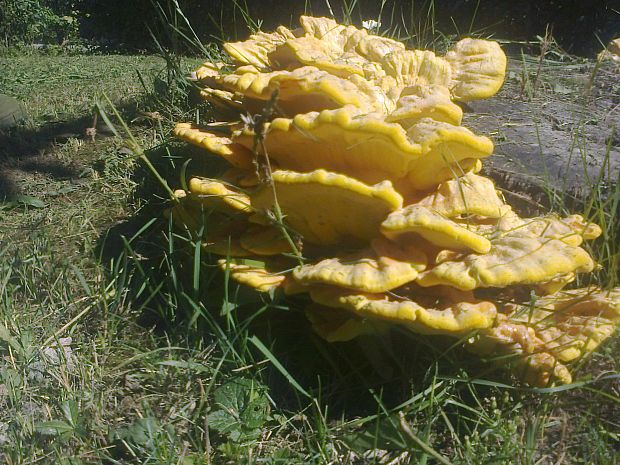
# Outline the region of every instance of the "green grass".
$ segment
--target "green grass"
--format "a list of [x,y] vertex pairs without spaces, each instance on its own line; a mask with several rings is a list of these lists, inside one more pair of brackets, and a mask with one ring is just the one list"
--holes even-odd
[[[304,300],[259,295],[231,283],[193,239],[176,230],[160,215],[167,198],[146,168],[134,158],[123,140],[108,136],[91,141],[81,135],[102,90],[119,107],[149,158],[174,187],[188,148],[169,140],[170,123],[183,112],[173,99],[182,97],[183,89],[172,90],[161,59],[147,56],[32,56],[1,58],[0,88],[23,99],[31,117],[21,128],[7,134],[12,146],[0,158],[17,190],[0,208],[0,459],[7,464],[46,463],[229,464],[381,464],[385,463],[522,464],[557,463],[611,464],[619,462],[618,336],[609,341],[578,370],[575,385],[540,390],[525,388],[503,373],[452,348],[452,341],[395,331],[387,337],[368,336],[349,343],[328,344],[313,334],[302,312]],[[607,256],[612,263],[617,254],[616,231],[607,198],[593,199],[590,214],[605,220]],[[211,172],[218,166],[206,161],[189,165],[190,171]],[[55,139],[58,120],[65,123],[74,136]],[[77,166],[60,176],[57,169],[43,169],[48,166]],[[148,89],[143,89],[135,71],[141,72]],[[29,159],[41,161],[39,168],[23,163]],[[143,116],[158,109],[161,119]],[[28,151],[43,148],[45,156]]]
[[98,66],[93,66],[93,55],[59,55],[31,54],[0,57],[0,65],[4,71],[0,75],[0,87],[3,93],[23,99],[31,118],[31,123],[37,125],[53,122],[66,121],[76,118],[83,118],[94,106],[94,98],[100,92],[106,92],[115,102],[135,104],[144,91],[136,73],[150,74],[162,68],[162,59],[154,56],[96,56]]

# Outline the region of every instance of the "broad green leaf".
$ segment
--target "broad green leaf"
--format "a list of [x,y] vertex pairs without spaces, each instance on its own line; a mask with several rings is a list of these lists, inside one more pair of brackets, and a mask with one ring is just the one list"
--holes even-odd
[[218,388],[213,395],[218,409],[208,415],[210,427],[219,432],[227,435],[234,442],[242,442],[255,440],[260,434],[261,428],[269,418],[269,403],[265,393],[266,390],[264,386],[250,379],[240,378],[228,382]]
[[73,431],[74,428],[69,424],[63,421],[59,420],[53,420],[35,424],[35,430],[41,434],[53,436],[62,435]]
[[13,350],[17,351],[20,355],[23,353],[23,349],[16,338],[13,336],[11,334],[7,327],[0,323],[0,339],[8,344]]
[[79,418],[79,412],[77,403],[73,400],[69,400],[61,403],[61,409],[66,419],[70,425],[74,428],[77,426]]
[[265,423],[268,418],[269,410],[269,404],[267,398],[263,396],[257,398],[250,402],[242,412],[240,412],[240,419],[246,428],[260,428]]
[[36,197],[25,195],[18,195],[13,199],[20,204],[28,206],[35,208],[43,208],[47,205],[42,200]]
[[172,360],[167,360],[169,361],[158,362],[159,365],[169,366],[179,368],[186,369],[197,372],[201,373],[212,372],[213,370],[203,364],[195,362],[190,361]]
[[111,433],[112,440],[121,440],[133,445],[148,449],[152,449],[162,435],[174,435],[174,430],[172,426],[168,425],[163,427],[155,417],[150,417],[141,418],[131,425],[118,429]]
[[218,410],[213,412],[208,415],[209,423],[210,428],[223,434],[229,433],[242,427],[238,419],[228,412],[224,410]]

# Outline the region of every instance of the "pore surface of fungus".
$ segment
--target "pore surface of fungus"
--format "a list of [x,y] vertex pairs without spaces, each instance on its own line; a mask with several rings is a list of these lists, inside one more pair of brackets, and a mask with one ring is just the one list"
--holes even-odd
[[305,311],[307,317],[314,331],[321,337],[329,342],[340,342],[349,341],[360,336],[371,334],[381,334],[389,331],[390,327],[389,323],[381,320],[360,318],[352,315],[348,312],[315,304],[310,304]]

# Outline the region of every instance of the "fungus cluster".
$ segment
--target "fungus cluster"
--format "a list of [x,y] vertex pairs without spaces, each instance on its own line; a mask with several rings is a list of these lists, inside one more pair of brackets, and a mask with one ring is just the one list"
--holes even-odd
[[601,229],[579,216],[522,218],[504,201],[491,180],[479,174],[483,159],[493,154],[493,142],[461,126],[462,110],[457,103],[493,96],[503,84],[507,60],[497,42],[467,38],[456,43],[444,57],[420,50],[407,50],[401,42],[369,34],[366,30],[338,24],[331,19],[302,16],[297,30],[280,27],[273,33],[258,32],[245,41],[224,44],[231,63],[206,63],[195,72],[204,99],[211,103],[223,121],[202,124],[178,123],[174,135],[228,161],[230,168],[216,179],[195,177],[188,181],[188,190],[175,191],[178,202],[169,212],[177,225],[200,237],[204,251],[222,256],[218,263],[234,280],[263,292],[306,293],[313,302],[305,311],[315,331],[328,341],[345,341],[370,332],[383,332],[396,324],[414,333],[452,336],[463,340],[467,350],[488,358],[498,356],[531,385],[572,381],[566,364],[593,350],[612,333],[620,317],[620,289],[608,291],[593,287],[563,290],[580,273],[593,271],[595,263],[581,243],[601,235]]

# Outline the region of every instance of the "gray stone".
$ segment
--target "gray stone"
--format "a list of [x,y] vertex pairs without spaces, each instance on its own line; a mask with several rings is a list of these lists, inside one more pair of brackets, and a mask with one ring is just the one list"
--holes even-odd
[[0,94],[0,128],[8,128],[16,125],[27,116],[23,104],[18,100],[5,94]]

